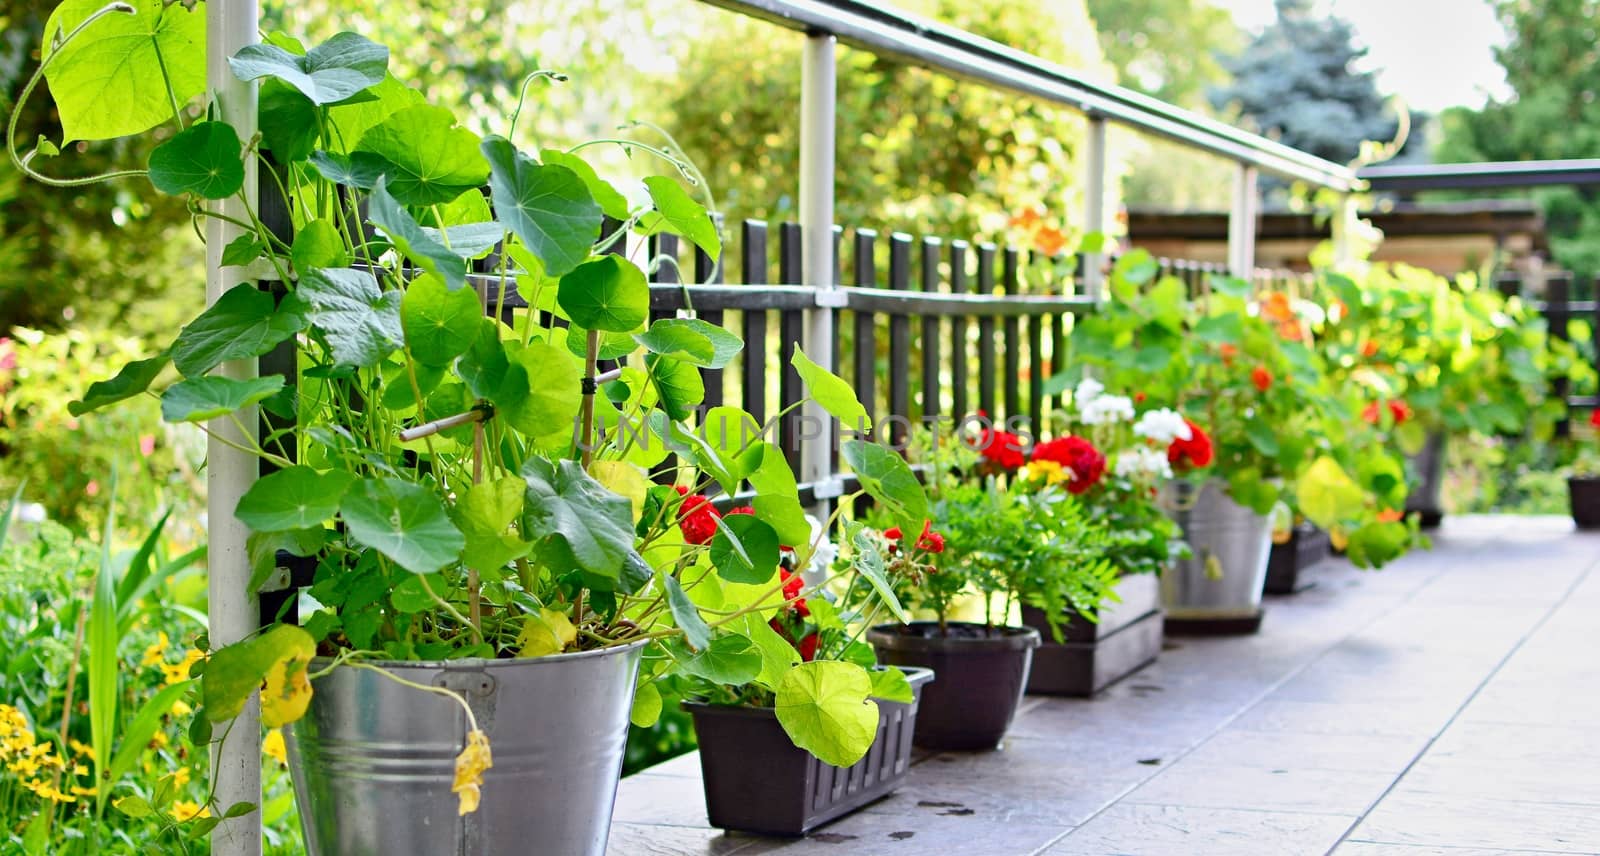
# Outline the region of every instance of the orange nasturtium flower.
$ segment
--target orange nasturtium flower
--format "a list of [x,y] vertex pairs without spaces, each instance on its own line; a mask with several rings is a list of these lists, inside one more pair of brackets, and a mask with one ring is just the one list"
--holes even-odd
[[1039,229],[1035,235],[1034,240],[1035,249],[1049,257],[1055,257],[1063,251],[1067,243],[1067,237],[1061,230],[1048,226]]
[[1230,366],[1237,355],[1239,351],[1238,347],[1230,343],[1223,343],[1219,348],[1219,352],[1224,364]]
[[1270,371],[1263,366],[1258,365],[1252,370],[1251,377],[1252,382],[1260,392],[1265,392],[1269,390],[1273,381],[1273,377]]
[[1263,295],[1261,302],[1261,311],[1264,318],[1281,323],[1293,320],[1296,317],[1288,295],[1283,292],[1270,292]]
[[1393,522],[1398,522],[1404,518],[1404,513],[1397,509],[1384,509],[1379,512],[1377,516],[1377,520],[1384,523]]

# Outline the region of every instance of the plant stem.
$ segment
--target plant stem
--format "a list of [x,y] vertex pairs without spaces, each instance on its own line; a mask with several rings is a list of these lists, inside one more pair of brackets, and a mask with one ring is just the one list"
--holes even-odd
[[585,351],[585,369],[581,410],[581,452],[582,464],[586,470],[593,461],[593,415],[599,332],[591,329],[587,334],[587,341]]

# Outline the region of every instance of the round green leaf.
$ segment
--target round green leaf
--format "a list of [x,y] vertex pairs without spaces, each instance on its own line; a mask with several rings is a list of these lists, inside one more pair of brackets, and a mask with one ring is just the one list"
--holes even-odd
[[865,432],[871,428],[871,418],[850,385],[841,378],[817,365],[797,346],[791,358],[791,363],[808,389],[812,398],[831,415],[840,420],[845,430]]
[[761,652],[747,638],[734,634],[721,634],[699,650],[692,650],[679,639],[673,639],[664,646],[673,657],[682,672],[718,684],[736,686],[753,682],[761,673],[763,661]]
[[386,175],[378,180],[369,197],[369,220],[383,230],[401,254],[424,270],[444,278],[449,288],[460,289],[465,283],[466,264],[463,257],[425,233],[423,229],[388,191],[389,180]]
[[284,386],[284,378],[279,374],[264,377],[242,380],[218,376],[208,376],[184,380],[168,388],[161,397],[162,418],[169,422],[200,422],[232,413],[246,406],[257,403],[277,393]]
[[648,317],[649,287],[644,275],[636,266],[615,255],[607,255],[580,265],[561,277],[558,293],[558,302],[572,322],[587,329],[629,334],[640,327]]
[[581,369],[571,356],[548,344],[536,340],[523,347],[516,342],[508,343],[504,375],[491,398],[499,415],[519,431],[529,436],[540,448],[553,451],[567,448],[572,440],[581,405]]
[[181,331],[172,349],[173,360],[180,373],[189,378],[200,377],[225,361],[264,355],[305,327],[307,320],[300,311],[302,305],[294,301],[285,301],[277,308],[270,294],[247,283],[238,285],[222,294],[217,301]]
[[479,335],[482,312],[478,295],[470,289],[461,288],[453,291],[441,280],[435,277],[422,277],[408,287],[401,304],[401,321],[407,348],[416,360],[426,365],[443,366],[467,351]]
[[403,205],[424,206],[450,202],[465,191],[480,187],[489,176],[488,166],[479,150],[480,141],[477,135],[456,125],[455,116],[447,109],[426,105],[418,105],[399,110],[365,132],[357,147],[358,151],[376,154],[390,162],[388,191]]
[[743,342],[738,336],[723,328],[698,319],[667,318],[654,321],[646,332],[635,335],[635,340],[651,352],[692,363],[705,368],[720,369],[726,367],[743,348]]
[[931,517],[926,495],[914,472],[898,454],[882,445],[862,440],[848,440],[842,445],[841,454],[858,477],[864,490],[894,513],[905,527],[920,530],[923,522]]
[[465,544],[462,534],[449,517],[441,500],[425,486],[398,479],[365,479],[348,491],[339,507],[350,535],[360,542],[384,554],[406,570],[420,575],[435,572],[454,562]]
[[545,149],[540,152],[540,159],[544,164],[562,166],[571,170],[582,180],[606,215],[618,221],[627,221],[630,216],[630,207],[627,199],[608,182],[598,176],[593,168],[579,156],[556,149]]
[[267,80],[260,89],[258,114],[263,148],[273,152],[276,162],[285,163],[305,160],[315,150],[316,140],[320,133],[318,107],[296,89],[278,80]]
[[858,665],[835,661],[811,661],[791,668],[780,682],[775,694],[775,711],[780,723],[796,746],[809,752],[823,762],[839,767],[850,767],[866,754],[877,734],[879,715],[877,705],[869,699],[873,686],[867,672]]
[[133,14],[111,13],[98,19],[75,38],[57,50],[55,44],[61,38],[107,4],[101,0],[66,0],[51,13],[44,30],[43,57],[56,56],[44,73],[61,120],[64,142],[111,139],[141,133],[173,119],[172,98],[183,105],[204,91],[206,80],[205,9],[161,0],[132,0]]
[[664,231],[682,235],[714,259],[721,254],[720,239],[715,226],[705,209],[685,192],[676,180],[663,176],[652,176],[644,180],[656,210],[648,213],[639,221],[642,234],[653,234]]
[[316,268],[339,268],[350,264],[343,240],[334,224],[326,219],[320,218],[309,221],[297,228],[291,250],[291,260],[296,271],[304,271]]
[[[496,216],[542,263],[546,274],[553,277],[565,275],[588,257],[600,231],[602,210],[578,174],[565,166],[539,164],[519,153],[511,143],[502,138],[491,136],[482,141],[481,152],[489,163],[491,192]],[[591,324],[584,324],[594,329],[607,329]]]
[[400,315],[401,292],[382,292],[372,273],[353,269],[314,269],[302,273],[295,295],[307,305],[310,320],[325,336],[337,362],[342,365],[369,367],[377,364],[402,344],[403,336]]
[[607,490],[572,460],[551,461],[535,455],[525,462],[521,472],[526,485],[525,504],[519,527],[522,536],[537,542],[538,555],[549,565],[566,569],[580,569],[596,578],[616,580],[634,551],[635,535],[631,501]]
[[754,515],[739,514],[723,517],[710,547],[710,560],[720,576],[732,582],[760,585],[770,581],[778,569],[780,540],[773,528]]
[[653,726],[659,719],[663,706],[661,694],[653,681],[639,686],[636,690],[630,713],[630,722],[637,727],[646,728]]
[[704,384],[699,369],[688,363],[651,354],[647,356],[646,361],[651,380],[659,395],[661,406],[672,420],[682,421],[694,413],[694,408],[704,400]]
[[223,122],[209,121],[196,123],[154,149],[149,159],[149,178],[156,189],[171,196],[191,193],[206,199],[224,199],[238,192],[244,181],[244,166],[239,138],[232,126]]
[[256,532],[269,532],[306,529],[319,526],[337,512],[341,499],[355,478],[348,472],[338,470],[322,473],[309,466],[297,465],[272,473],[257,480],[236,504],[235,516]]
[[389,57],[389,49],[352,32],[341,32],[301,56],[271,44],[256,44],[245,47],[227,61],[237,78],[247,82],[266,77],[276,78],[298,90],[316,105],[328,105],[343,101],[384,80]]

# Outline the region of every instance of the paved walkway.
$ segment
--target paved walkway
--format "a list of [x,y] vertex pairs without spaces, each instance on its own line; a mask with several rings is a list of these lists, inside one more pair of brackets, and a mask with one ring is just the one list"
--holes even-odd
[[1449,520],[1433,547],[1374,574],[1331,560],[1311,572],[1317,586],[1292,597],[1270,599],[1262,633],[1248,638],[1170,640],[1159,662],[1089,700],[1030,698],[1001,751],[925,755],[896,794],[797,841],[762,839],[707,829],[696,757],[686,756],[622,781],[615,817],[611,856],[948,854],[958,856],[1149,854],[1160,856],[1337,854],[1341,856],[1479,856],[1508,853],[1600,853],[1600,536],[1573,534],[1570,521],[1557,518],[1468,517]]

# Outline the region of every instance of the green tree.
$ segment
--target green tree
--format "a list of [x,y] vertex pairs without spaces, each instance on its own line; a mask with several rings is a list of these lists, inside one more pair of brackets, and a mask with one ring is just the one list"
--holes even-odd
[[1219,55],[1235,53],[1243,42],[1243,35],[1229,13],[1206,0],[1088,0],[1087,8],[1095,24],[1106,60],[1117,70],[1120,84],[1173,104],[1192,109],[1204,106],[1207,89],[1227,83],[1232,77],[1219,61]]
[[[1455,108],[1442,115],[1443,136],[1435,155],[1442,162],[1506,161],[1595,157],[1600,151],[1600,63],[1596,62],[1596,40],[1600,27],[1600,0],[1503,0],[1496,6],[1509,40],[1495,52],[1513,94],[1505,100],[1492,100],[1480,110]],[[1595,187],[1542,189],[1538,195],[1544,209],[1553,253],[1557,263],[1582,275],[1600,274],[1600,194]]]
[[[1084,124],[1077,114],[842,47],[839,58],[836,219],[844,224],[921,230],[963,237],[1003,229],[1009,216],[1024,207],[1043,206],[1055,219],[1071,222],[1082,209],[1077,152]],[[745,217],[783,219],[795,217],[802,35],[717,11],[685,49],[678,78],[662,100],[661,120],[705,173],[731,223]],[[903,7],[1100,77],[1109,77],[1082,0],[1040,4],[1019,0],[916,0]]]

